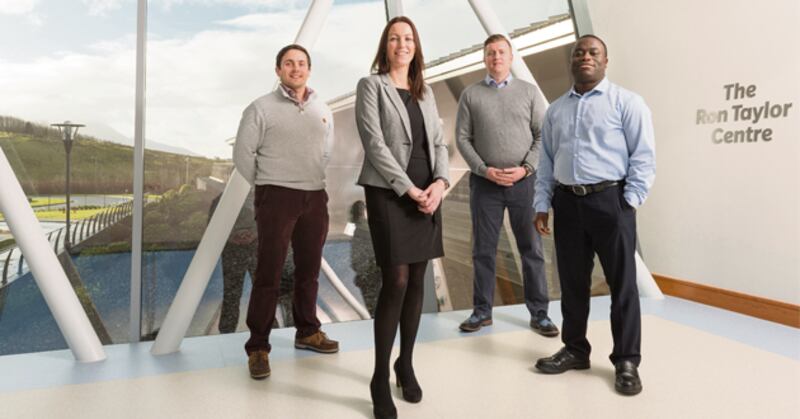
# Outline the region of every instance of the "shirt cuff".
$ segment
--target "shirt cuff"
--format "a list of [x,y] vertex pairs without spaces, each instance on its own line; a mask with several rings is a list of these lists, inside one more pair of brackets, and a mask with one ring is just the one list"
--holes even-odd
[[536,213],[548,213],[549,211],[549,206],[541,204],[534,204],[533,206]]
[[635,193],[631,192],[624,192],[623,197],[628,204],[629,205],[633,208],[637,210],[641,203],[638,197]]

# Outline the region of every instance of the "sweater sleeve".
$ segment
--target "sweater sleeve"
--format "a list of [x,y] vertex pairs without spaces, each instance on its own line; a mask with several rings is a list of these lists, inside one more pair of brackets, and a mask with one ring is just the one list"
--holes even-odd
[[252,185],[254,184],[257,170],[256,151],[261,140],[263,121],[254,103],[245,109],[241,119],[235,142],[233,149],[233,160],[236,170]]
[[474,131],[467,90],[461,94],[459,101],[456,122],[456,143],[459,151],[473,173],[485,177],[487,170],[487,166],[474,147]]
[[537,87],[533,86],[533,91],[531,107],[530,125],[530,129],[532,140],[530,149],[526,155],[523,164],[529,166],[535,172],[538,168],[540,160],[540,155],[542,143],[542,126],[547,108],[547,103],[541,90]]

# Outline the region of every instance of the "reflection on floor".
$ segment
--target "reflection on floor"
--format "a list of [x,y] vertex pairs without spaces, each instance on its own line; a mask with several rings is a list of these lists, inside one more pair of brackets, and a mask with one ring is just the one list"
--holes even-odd
[[[107,340],[118,343],[128,341],[128,301],[130,293],[130,253],[113,253],[109,254],[73,256],[71,269],[66,269],[85,292],[78,294],[89,297],[86,304],[97,329],[107,332]],[[0,288],[0,356],[11,354],[62,349],[68,347],[32,275],[29,271],[12,283]],[[146,271],[144,275],[142,324],[145,340],[153,340],[194,255],[194,249],[144,252]],[[380,279],[368,237],[358,231],[355,238],[332,238],[325,244],[323,255],[354,298],[372,313],[380,285]],[[188,331],[189,336],[218,334],[223,296],[226,293],[220,261],[213,272]],[[355,320],[361,318],[331,284],[323,273],[319,282],[318,302],[322,322]],[[291,298],[293,285],[291,251],[284,268],[280,297],[280,324],[292,326]],[[235,315],[227,314],[234,322],[230,329],[246,330],[245,315],[252,283],[243,268],[238,284],[241,291],[238,307],[234,304],[231,309],[240,311]]]
[[[559,339],[546,339],[527,330],[526,308],[519,305],[495,309],[495,325],[472,335],[462,335],[455,330],[467,311],[425,315],[416,354],[416,371],[425,391],[423,403],[414,405],[403,402],[397,389],[394,399],[402,418],[542,417],[547,418],[793,418],[800,414],[800,330],[672,298],[661,301],[643,300],[643,393],[634,398],[619,396],[613,391],[613,369],[606,357],[611,349],[607,297],[594,298],[589,333],[594,349],[592,369],[555,376],[538,375],[532,367],[535,358],[552,353],[560,347]],[[273,336],[272,377],[260,382],[249,379],[242,347],[246,334],[191,338],[183,342],[181,353],[162,357],[149,356],[149,344],[107,346],[109,359],[102,364],[76,365],[66,351],[0,357],[0,404],[3,417],[89,417],[148,417],[371,418],[368,384],[372,365],[371,321],[326,325],[326,332],[342,341],[342,352],[334,355],[318,355],[292,349],[292,329],[277,330]],[[557,321],[558,302],[551,308]]]

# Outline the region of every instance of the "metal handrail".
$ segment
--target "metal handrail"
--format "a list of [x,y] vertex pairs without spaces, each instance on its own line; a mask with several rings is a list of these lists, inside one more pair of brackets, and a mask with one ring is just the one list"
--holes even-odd
[[7,283],[7,276],[8,268],[12,254],[16,248],[11,248],[8,253],[8,254],[4,263],[2,278],[2,280],[0,286],[5,286]]
[[58,233],[55,240],[54,245],[54,252],[58,253],[58,243],[62,233],[63,229],[57,229]]
[[[74,244],[84,241],[102,231],[109,226],[115,224],[110,216],[112,214],[118,214],[118,220],[130,215],[132,209],[130,202],[125,202],[113,206],[89,219],[79,221],[70,226]],[[27,272],[24,255],[19,252],[19,256],[14,267],[11,263],[17,256],[14,251],[19,248],[15,245],[5,255],[0,276],[0,287],[7,285],[23,275]],[[67,235],[66,226],[49,232],[46,236],[47,243],[52,243],[54,252],[58,254],[65,249],[64,245]],[[12,270],[16,270],[13,276],[9,275]],[[79,241],[74,239],[79,237]]]

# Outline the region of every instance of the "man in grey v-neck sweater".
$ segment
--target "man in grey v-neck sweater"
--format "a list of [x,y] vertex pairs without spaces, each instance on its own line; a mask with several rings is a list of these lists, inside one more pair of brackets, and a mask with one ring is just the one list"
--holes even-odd
[[270,375],[268,356],[270,349],[269,336],[274,323],[283,267],[291,241],[295,263],[292,311],[296,330],[295,347],[323,353],[338,352],[338,342],[331,340],[321,331],[317,311],[318,280],[324,243],[327,237],[329,217],[327,209],[328,197],[325,190],[325,172],[333,135],[333,121],[331,111],[306,84],[311,66],[309,53],[300,45],[293,44],[281,49],[276,58],[276,72],[282,82],[276,90],[256,100],[244,110],[234,147],[233,158],[236,168],[255,188],[254,206],[258,235],[258,261],[247,313],[247,324],[251,335],[245,345],[251,378],[262,379]]
[[558,329],[547,316],[549,300],[541,238],[533,226],[534,212],[532,206],[534,193],[535,171],[538,164],[541,139],[540,125],[546,110],[546,103],[538,87],[522,80],[514,79],[510,72],[513,56],[509,41],[503,35],[492,35],[484,42],[484,61],[488,74],[485,79],[466,88],[460,97],[456,125],[456,138],[458,149],[471,169],[470,184],[470,204],[473,232],[474,306],[472,315],[459,326],[462,331],[471,332],[492,324],[492,308],[495,288],[497,247],[505,209],[509,211],[509,220],[515,237],[521,260],[525,303],[531,315],[530,327],[536,332],[549,337],[558,336]]

